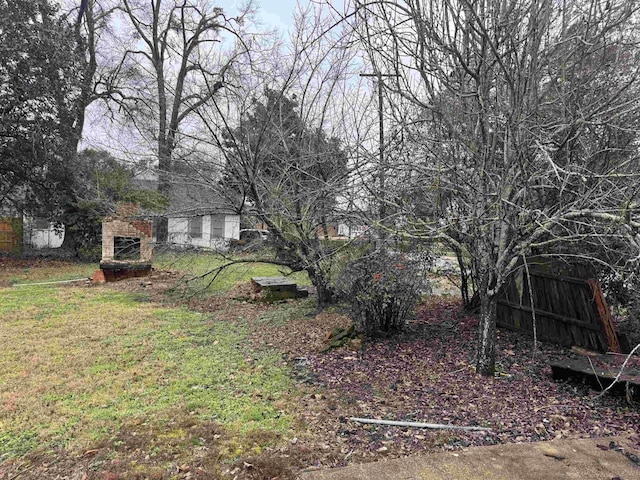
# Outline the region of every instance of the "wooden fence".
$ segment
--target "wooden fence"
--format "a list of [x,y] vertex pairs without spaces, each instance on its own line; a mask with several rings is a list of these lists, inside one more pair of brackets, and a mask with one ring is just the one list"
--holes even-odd
[[22,245],[22,220],[19,218],[6,218],[0,217],[0,253],[19,253]]
[[[523,263],[508,280],[498,300],[497,322],[499,326],[512,329],[533,332],[533,314],[535,310],[537,339],[569,346],[578,346],[591,350],[604,352],[609,351],[620,352],[620,345],[613,326],[609,310],[598,282],[588,268],[580,266],[569,267],[553,263],[546,259],[535,258],[527,260],[529,275],[528,277]],[[529,291],[529,277],[532,283]]]

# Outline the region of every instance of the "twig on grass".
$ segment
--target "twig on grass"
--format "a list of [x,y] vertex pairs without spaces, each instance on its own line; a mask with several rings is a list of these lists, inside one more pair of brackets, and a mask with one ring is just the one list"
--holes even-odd
[[[279,271],[283,276],[287,276],[300,270],[295,270],[289,266],[286,262],[282,262],[274,259],[262,258],[253,258],[233,259],[219,252],[216,252],[227,262],[215,268],[211,269],[204,273],[193,277],[187,280],[187,283],[203,280],[207,277],[209,278],[204,286],[201,290],[207,290],[225,270],[235,265],[261,263],[274,265],[280,267],[288,267],[292,272]],[[195,296],[195,291],[192,296]]]
[[35,467],[35,464],[28,466],[14,474],[11,478],[10,476],[8,480],[14,480],[20,476],[21,475],[31,470]]
[[490,428],[473,426],[459,426],[447,424],[436,424],[419,422],[399,421],[372,419],[354,417],[350,417],[349,420],[360,423],[394,426],[400,426],[416,428],[441,429],[453,429],[469,431],[490,431]]

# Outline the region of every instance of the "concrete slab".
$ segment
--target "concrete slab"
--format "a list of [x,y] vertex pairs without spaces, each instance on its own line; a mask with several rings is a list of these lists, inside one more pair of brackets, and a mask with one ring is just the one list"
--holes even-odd
[[272,277],[252,277],[251,280],[258,286],[262,288],[289,289],[296,290],[296,283],[291,279],[286,277],[278,276],[274,276]]
[[305,472],[298,477],[303,480],[485,480],[537,480],[560,479],[599,480],[640,480],[640,469],[621,452],[610,449],[600,449],[597,444],[607,448],[612,440],[624,448],[624,452],[640,455],[627,437],[594,439],[563,439],[554,441],[523,444],[510,444],[485,447],[474,447],[456,452],[440,453],[352,465],[342,468]]
[[263,298],[267,301],[277,301],[295,298],[303,298],[309,295],[308,289],[298,287],[296,283],[291,279],[286,277],[279,277],[252,277],[251,280],[254,286],[255,291],[259,291],[263,292]]

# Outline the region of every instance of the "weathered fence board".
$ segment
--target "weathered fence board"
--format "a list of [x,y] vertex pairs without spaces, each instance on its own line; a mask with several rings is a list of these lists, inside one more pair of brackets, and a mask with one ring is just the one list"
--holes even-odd
[[22,230],[22,219],[18,218],[4,218],[0,217],[0,252],[9,253],[19,253],[22,239],[20,235]]
[[499,326],[512,329],[533,332],[533,315],[535,311],[537,339],[570,346],[574,345],[597,351],[610,351],[619,352],[620,348],[608,308],[598,281],[593,278],[593,274],[586,267],[555,265],[547,260],[536,258],[528,260],[529,277],[523,264],[509,278],[498,301],[498,314],[497,321]]

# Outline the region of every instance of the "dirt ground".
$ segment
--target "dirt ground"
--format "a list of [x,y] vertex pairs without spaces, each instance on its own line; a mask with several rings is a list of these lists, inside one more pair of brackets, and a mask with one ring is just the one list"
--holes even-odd
[[[553,381],[547,361],[569,353],[566,349],[546,343],[533,352],[531,339],[519,333],[499,330],[497,340],[497,376],[491,380],[476,375],[473,367],[477,325],[477,319],[463,310],[456,296],[433,296],[421,304],[416,320],[398,337],[376,341],[365,341],[357,352],[345,347],[325,352],[327,336],[334,326],[346,327],[352,322],[338,310],[289,318],[284,322],[261,322],[266,312],[276,312],[284,306],[261,303],[249,283],[244,284],[224,295],[205,299],[175,294],[183,275],[175,272],[154,272],[151,277],[133,279],[103,286],[86,287],[143,292],[153,301],[186,304],[195,311],[216,312],[217,318],[233,321],[240,316],[250,323],[250,340],[253,348],[277,350],[300,386],[301,393],[297,405],[288,405],[296,417],[301,434],[287,443],[265,448],[261,454],[244,457],[234,464],[221,469],[213,466],[218,458],[214,449],[203,456],[201,465],[191,465],[187,471],[159,472],[157,478],[198,478],[279,479],[295,478],[304,470],[386,460],[434,452],[457,452],[472,446],[519,444],[548,440],[626,435],[631,443],[640,449],[640,410],[638,403],[630,404],[619,394],[596,399],[596,392],[584,383]],[[107,460],[94,452],[75,457],[60,450],[0,467],[0,480],[47,478],[88,480],[93,479],[145,478],[112,468],[112,476],[94,465]],[[489,431],[420,430],[403,427],[364,425],[351,421],[351,416],[487,427]],[[144,451],[123,431],[123,441],[133,459],[144,463]],[[216,426],[212,425],[197,435],[215,436]]]
[[484,447],[474,447],[457,452],[435,453],[427,455],[418,455],[399,459],[352,465],[342,468],[317,470],[305,472],[300,476],[304,480],[393,480],[400,478],[404,480],[484,480],[529,480],[552,479],[606,480],[630,480],[640,478],[640,468],[636,463],[640,451],[628,442],[626,438],[610,437],[606,439],[593,438],[585,439],[562,439],[532,444],[509,444]]

